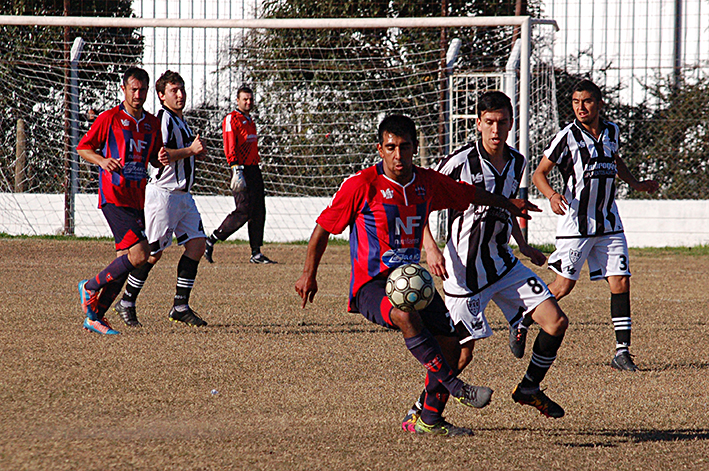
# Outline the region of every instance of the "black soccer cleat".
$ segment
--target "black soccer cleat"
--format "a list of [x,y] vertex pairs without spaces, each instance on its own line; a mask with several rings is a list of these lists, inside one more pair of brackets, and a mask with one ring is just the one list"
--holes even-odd
[[633,372],[638,371],[638,367],[635,364],[632,358],[633,356],[626,350],[616,355],[615,355],[611,362],[611,367],[617,370],[622,371],[626,371]]
[[510,325],[509,330],[509,343],[510,349],[512,353],[515,357],[519,359],[523,358],[525,350],[526,340],[528,329],[522,327],[516,328]]
[[138,320],[135,306],[124,306],[119,300],[114,306],[114,310],[124,322],[126,326],[133,327],[142,327],[142,324]]
[[274,264],[278,263],[270,259],[260,252],[250,257],[250,263],[259,264]]
[[202,327],[207,325],[207,322],[200,318],[191,308],[187,307],[187,309],[183,311],[179,311],[173,306],[169,314],[169,320],[176,322],[182,323],[186,324],[190,326]]
[[545,394],[541,389],[533,393],[527,394],[521,392],[519,384],[513,392],[512,397],[514,401],[522,405],[529,405],[537,409],[544,416],[552,418],[560,418],[564,416],[565,412],[563,408],[545,395]]

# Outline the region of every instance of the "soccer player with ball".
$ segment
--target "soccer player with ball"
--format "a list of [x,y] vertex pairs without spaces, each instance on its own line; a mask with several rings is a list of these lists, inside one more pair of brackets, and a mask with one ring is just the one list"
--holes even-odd
[[[542,266],[546,259],[542,252],[528,245],[515,218],[504,209],[474,203],[464,210],[450,209],[448,215],[449,235],[444,251],[444,261],[435,243],[426,245],[429,264],[434,274],[444,277],[445,301],[460,337],[463,361],[461,369],[471,362],[475,341],[492,336],[492,331],[483,312],[491,300],[496,303],[511,326],[511,332],[516,334],[518,325],[526,318],[537,322],[541,328],[533,347],[530,361],[524,376],[511,395],[515,402],[534,407],[547,417],[558,418],[564,416],[564,409],[541,392],[540,385],[555,359],[568,325],[568,320],[542,279],[517,259],[509,245],[510,235],[515,238],[523,255],[528,256],[535,265]],[[478,101],[478,117],[476,123],[481,138],[462,147],[440,161],[436,167],[439,172],[506,198],[511,198],[516,195],[526,163],[525,157],[505,143],[513,123],[512,105],[509,98],[501,91],[485,92]],[[406,429],[416,422],[422,412],[419,400],[405,418],[402,426]],[[524,353],[523,347],[512,352],[520,359]]]
[[317,271],[331,234],[339,234],[349,227],[352,267],[348,311],[360,313],[370,321],[402,332],[406,346],[411,353],[427,370],[425,406],[415,426],[415,432],[450,436],[473,434],[470,429],[451,425],[441,416],[450,395],[465,406],[480,408],[488,405],[493,391],[489,388],[468,385],[457,377],[460,359],[460,349],[457,335],[442,298],[436,293],[432,302],[424,310],[407,312],[392,306],[385,292],[388,273],[398,266],[418,262],[430,211],[453,208],[463,212],[471,203],[499,207],[518,217],[525,217],[523,210],[540,211],[537,207],[523,200],[511,200],[464,183],[460,183],[435,171],[414,166],[413,157],[417,150],[417,129],[411,118],[393,114],[379,124],[377,148],[382,161],[346,179],[328,206],[319,216],[308,246],[304,269],[295,286],[304,307],[308,301],[312,302],[318,290]]

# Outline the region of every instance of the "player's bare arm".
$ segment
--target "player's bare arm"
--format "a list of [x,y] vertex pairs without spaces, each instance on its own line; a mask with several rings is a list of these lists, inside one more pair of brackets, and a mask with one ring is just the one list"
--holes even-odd
[[548,180],[548,175],[556,165],[545,156],[544,155],[533,175],[532,180],[537,189],[550,201],[551,208],[554,213],[558,215],[564,215],[568,206],[568,202],[562,194],[556,192],[551,186]]
[[302,299],[302,308],[305,308],[307,302],[313,302],[314,297],[318,290],[317,281],[317,272],[322,256],[326,250],[329,239],[330,233],[317,224],[311,236],[308,246],[305,263],[302,275],[297,281],[295,285],[295,289]]
[[539,250],[529,245],[526,240],[516,219],[517,218],[513,218],[512,223],[512,230],[511,234],[517,243],[520,251],[523,255],[529,258],[534,265],[541,266],[546,262],[546,256]]
[[618,177],[630,185],[634,190],[643,192],[654,193],[659,189],[659,183],[654,180],[646,180],[638,181],[632,174],[622,158],[616,154],[615,159]]
[[449,277],[448,276],[446,269],[444,256],[441,251],[431,233],[428,225],[426,225],[424,229],[423,238],[423,246],[426,252],[426,262],[431,273],[445,280]]
[[100,154],[92,150],[86,149],[77,150],[78,154],[85,160],[93,164],[98,165],[103,169],[108,172],[115,172],[123,168],[120,161],[116,159],[111,158],[107,158]]
[[508,199],[500,195],[489,192],[480,188],[476,188],[475,196],[473,204],[498,207],[506,210],[516,217],[519,217],[525,219],[532,219],[525,211],[541,212],[541,209],[529,201],[520,199]]
[[198,134],[192,144],[188,147],[177,149],[165,148],[168,154],[167,162],[161,162],[165,165],[194,156],[201,159],[206,153],[206,149],[203,144],[201,138]]

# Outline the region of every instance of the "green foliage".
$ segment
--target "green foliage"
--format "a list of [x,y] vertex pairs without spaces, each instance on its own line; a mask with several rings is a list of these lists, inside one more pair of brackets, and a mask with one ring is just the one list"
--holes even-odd
[[[24,119],[28,142],[27,148],[26,191],[63,193],[64,173],[63,149],[65,141],[64,102],[64,86],[67,67],[66,52],[76,37],[81,36],[86,42],[81,59],[79,71],[80,82],[92,85],[81,89],[79,100],[87,108],[94,102],[103,100],[107,90],[114,90],[126,65],[137,63],[142,55],[143,43],[136,30],[129,28],[84,28],[66,30],[62,27],[16,26],[0,25],[0,89],[4,90],[0,98],[0,143],[6,151],[0,154],[0,174],[10,175],[14,160],[17,120]],[[95,0],[71,3],[70,15],[124,17],[131,16],[131,0]],[[5,4],[7,14],[42,16],[63,16],[63,1],[15,0]],[[4,188],[7,178],[0,183],[2,191],[12,191],[14,188]]]

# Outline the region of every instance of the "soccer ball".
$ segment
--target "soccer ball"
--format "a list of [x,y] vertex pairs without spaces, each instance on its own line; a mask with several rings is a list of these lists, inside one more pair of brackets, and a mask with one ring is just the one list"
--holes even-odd
[[418,264],[408,264],[397,267],[393,270],[388,277],[385,289],[387,295],[392,305],[397,308],[406,312],[415,311],[419,311],[425,308],[429,305],[433,298],[435,291],[433,278],[427,270]]

